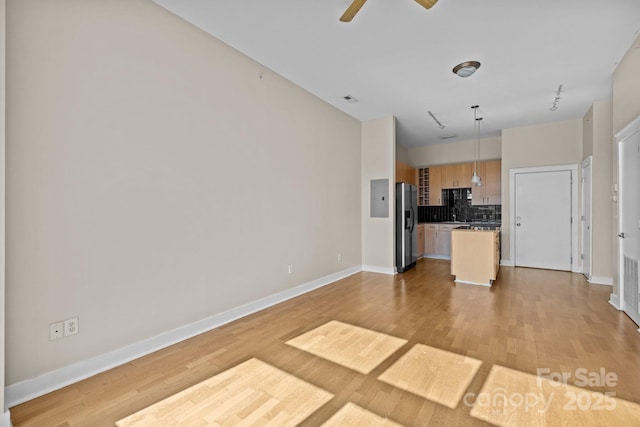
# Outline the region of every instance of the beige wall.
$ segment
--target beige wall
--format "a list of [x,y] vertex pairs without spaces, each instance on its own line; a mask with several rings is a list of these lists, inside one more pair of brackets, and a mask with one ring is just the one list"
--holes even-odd
[[396,144],[396,160],[404,163],[407,164],[409,163],[408,156],[408,149],[398,144]]
[[[473,162],[475,158],[475,140],[469,140],[452,143],[438,144],[415,148],[408,149],[408,160],[409,164],[415,167],[420,167],[468,162]],[[502,155],[501,148],[501,138],[485,138],[480,140],[479,158],[482,160],[500,159]]]
[[592,268],[592,280],[596,283],[611,283],[613,276],[613,265],[614,261],[611,234],[613,223],[612,211],[613,205],[611,195],[613,155],[612,104],[610,100],[595,102],[591,108],[590,125],[585,134],[585,143],[588,138],[591,142],[591,154],[587,154],[588,145],[585,149],[584,158],[592,154]]
[[505,261],[510,255],[510,190],[509,173],[510,169],[515,168],[572,164],[579,164],[582,159],[582,119],[574,120],[503,130],[502,141],[502,256]]
[[583,118],[583,156],[585,159],[589,156],[593,156],[594,125],[593,122],[594,106],[592,105]]
[[640,115],[640,98],[638,95],[640,92],[640,78],[638,78],[638,70],[640,67],[640,36],[638,36],[616,68],[613,75],[613,128],[614,134],[618,133],[634,119]]
[[[6,111],[5,106],[5,64],[6,20],[6,4],[5,0],[0,0],[0,406],[0,413],[4,413],[5,409],[4,403],[5,369],[5,115]],[[3,425],[2,419],[0,425]]]
[[[395,118],[391,116],[362,123],[361,161],[362,165],[362,204],[361,208],[362,218],[362,264],[367,270],[391,273],[395,265],[394,255],[395,247],[394,209],[395,191]],[[389,218],[371,218],[370,213],[370,181],[376,179],[389,179]]]
[[[104,353],[361,263],[361,123],[341,112],[147,0],[113,1],[93,0],[9,0],[7,7],[7,312],[7,385]],[[48,341],[48,324],[74,316],[80,317],[80,334],[55,341]],[[294,264],[294,274],[288,275],[287,265]]]
[[[638,36],[616,68],[613,75],[613,134],[615,135],[622,130],[633,120],[640,115],[640,79],[638,76],[638,69],[640,66],[640,36]],[[613,216],[611,238],[611,243],[615,254],[618,249],[618,240],[617,235],[618,231],[618,205],[614,201],[613,206]],[[612,169],[612,181],[618,184],[618,168],[617,145],[614,144],[614,151]],[[614,261],[614,288],[613,293],[619,297],[618,276],[618,263]],[[614,258],[617,259],[617,253]]]

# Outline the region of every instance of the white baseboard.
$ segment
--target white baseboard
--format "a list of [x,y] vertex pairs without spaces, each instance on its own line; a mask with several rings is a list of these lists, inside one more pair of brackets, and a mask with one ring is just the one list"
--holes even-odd
[[10,418],[10,414],[9,410],[8,410],[1,415],[0,416],[0,427],[12,427],[11,419]]
[[327,285],[341,279],[362,271],[363,267],[359,265],[326,276],[258,300],[209,317],[201,320],[163,333],[116,350],[51,371],[37,377],[19,382],[5,387],[5,405],[9,408],[87,378],[197,335],[287,300]]
[[394,275],[397,273],[395,269],[395,268],[367,265],[363,265],[362,267],[362,271],[377,273],[390,275]]
[[500,262],[500,266],[510,267],[514,267],[514,265],[510,260],[506,259],[502,259]]
[[461,280],[456,279],[454,282],[464,284],[476,285],[477,286],[491,287],[492,285],[491,281],[490,281],[487,283],[478,282]]
[[611,277],[597,276],[591,276],[589,283],[593,284],[613,286],[613,278]]
[[609,303],[618,310],[621,310],[620,300],[618,296],[615,294],[611,293],[610,296]]

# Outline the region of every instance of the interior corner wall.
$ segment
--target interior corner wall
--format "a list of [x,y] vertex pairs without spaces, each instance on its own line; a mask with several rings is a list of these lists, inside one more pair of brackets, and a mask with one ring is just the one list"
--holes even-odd
[[587,112],[583,118],[583,159],[593,155],[593,145],[594,133],[593,114],[594,106],[592,105]]
[[606,283],[611,284],[613,280],[614,260],[611,235],[613,224],[613,203],[611,195],[613,154],[613,127],[612,104],[611,100],[597,101],[592,106],[592,123],[593,127],[592,158],[592,278],[595,283]]
[[582,137],[583,129],[582,118],[573,120],[548,123],[539,125],[507,129],[502,131],[502,222],[501,239],[503,260],[508,263],[515,261],[503,258],[510,255],[510,220],[511,216],[510,207],[510,169],[517,168],[571,164],[579,164],[582,160]]
[[638,116],[640,116],[640,79],[638,76],[638,67],[640,67],[640,34],[635,40],[618,65],[613,74],[613,130],[615,135],[619,132]]
[[[6,51],[6,0],[0,0],[0,406],[0,414],[6,414],[5,395],[4,391],[5,381],[5,268],[5,159],[5,130],[6,102],[5,89],[6,65],[5,61]],[[0,420],[0,426],[10,425],[7,422],[8,414],[3,416],[4,420]]]
[[[613,131],[614,136],[622,130],[636,118],[640,115],[640,78],[637,71],[640,67],[640,34],[634,41],[616,68],[613,74],[613,97],[612,101]],[[618,204],[614,201],[611,239],[616,261],[618,259],[618,241]],[[612,180],[614,184],[618,184],[618,164],[617,145],[614,138],[614,146],[612,164]],[[619,297],[618,268],[618,263],[614,261],[614,285],[613,294]]]
[[396,144],[396,161],[398,161],[407,164],[409,163],[408,153],[408,149],[403,146],[399,145],[401,144]]
[[[148,0],[109,1],[97,0],[8,0],[7,5],[7,155],[6,384],[12,385],[104,354],[335,273],[361,267],[361,123]],[[79,315],[79,334],[49,341],[49,324]],[[390,170],[385,163],[383,176],[391,178]]]
[[[408,149],[408,160],[410,165],[414,167],[423,167],[475,161],[475,140],[466,140],[452,143],[435,144],[414,148]],[[479,160],[489,160],[500,159],[502,155],[500,137],[480,139],[479,152]]]
[[[361,210],[362,214],[362,263],[365,270],[381,272],[393,275],[395,264],[395,172],[395,118],[391,116],[379,119],[368,121],[362,123],[362,180],[361,184],[362,192],[361,198],[362,202]],[[370,212],[370,180],[389,179],[389,214],[387,218],[371,217]]]

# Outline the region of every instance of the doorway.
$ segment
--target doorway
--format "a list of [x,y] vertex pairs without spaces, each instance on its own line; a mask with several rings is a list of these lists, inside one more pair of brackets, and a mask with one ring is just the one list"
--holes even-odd
[[591,229],[592,221],[592,157],[588,156],[582,163],[582,207],[581,226],[582,248],[581,254],[582,268],[582,272],[590,282],[592,274],[591,268],[592,264],[592,233]]
[[619,280],[620,284],[619,295],[621,299],[621,308],[636,324],[640,325],[640,305],[638,264],[640,260],[640,193],[639,189],[640,177],[640,116],[616,136],[618,145],[619,201],[618,205],[619,223],[618,235],[619,247]]
[[511,258],[515,266],[570,271],[578,271],[577,253],[578,229],[573,217],[577,212],[577,179],[578,165],[566,165],[510,169],[511,212],[510,225]]

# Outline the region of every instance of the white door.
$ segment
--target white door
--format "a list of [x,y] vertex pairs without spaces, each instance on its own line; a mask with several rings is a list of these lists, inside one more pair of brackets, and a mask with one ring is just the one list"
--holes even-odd
[[619,206],[620,276],[620,290],[622,301],[622,309],[640,326],[639,286],[640,288],[638,269],[640,257],[640,240],[639,236],[640,226],[640,125],[636,125],[635,129],[631,127],[629,134],[619,140]]
[[515,195],[514,228],[515,266],[530,267],[571,271],[572,251],[571,209],[572,204],[571,171],[566,170],[523,173],[515,174]]
[[591,259],[592,255],[591,244],[592,202],[592,173],[591,156],[583,161],[582,166],[582,211],[581,222],[582,248],[581,255],[583,268],[582,269],[583,274],[591,281]]

